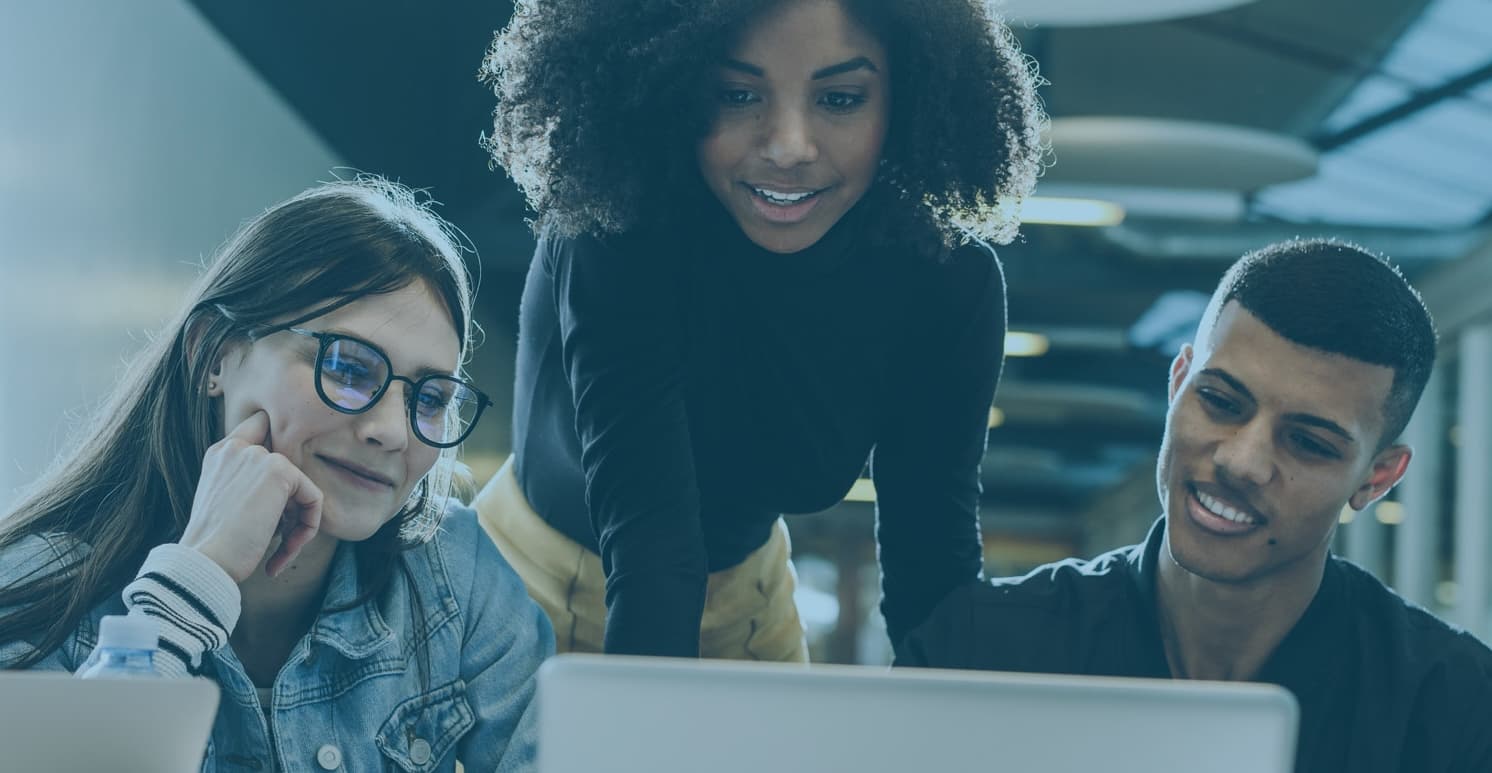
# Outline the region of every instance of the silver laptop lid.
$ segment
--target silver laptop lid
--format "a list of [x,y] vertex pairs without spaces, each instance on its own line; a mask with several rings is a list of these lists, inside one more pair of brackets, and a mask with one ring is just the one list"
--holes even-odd
[[838,666],[813,666],[564,655],[548,660],[539,673],[539,773],[588,773],[599,770],[647,773],[784,773],[797,770],[878,773],[938,771],[1045,771],[1287,773],[1293,768],[1298,709],[1292,694],[1274,685],[1192,682]]
[[7,770],[44,772],[187,773],[199,770],[216,713],[219,696],[217,684],[205,679],[78,679],[64,672],[0,672],[0,768]]

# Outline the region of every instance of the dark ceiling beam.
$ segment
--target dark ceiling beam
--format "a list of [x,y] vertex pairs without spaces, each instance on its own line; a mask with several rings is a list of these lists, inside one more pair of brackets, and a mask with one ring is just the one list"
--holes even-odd
[[1281,58],[1312,67],[1326,73],[1336,75],[1345,74],[1360,77],[1375,73],[1377,63],[1364,61],[1341,55],[1282,36],[1268,34],[1242,24],[1208,16],[1202,16],[1176,20],[1169,23],[1211,36],[1273,54]]
[[1421,91],[1397,105],[1370,116],[1353,125],[1334,133],[1319,135],[1311,140],[1313,145],[1323,152],[1329,151],[1405,119],[1447,99],[1459,96],[1479,85],[1492,79],[1492,60],[1483,65],[1433,88]]

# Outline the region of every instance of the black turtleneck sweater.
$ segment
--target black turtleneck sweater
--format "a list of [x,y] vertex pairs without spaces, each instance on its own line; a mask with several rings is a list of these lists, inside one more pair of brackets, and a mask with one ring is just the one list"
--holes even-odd
[[606,239],[541,236],[521,303],[514,423],[515,472],[528,501],[549,524],[601,556],[607,577],[607,652],[695,657],[708,573],[734,566],[766,542],[778,514],[820,511],[840,501],[873,455],[884,616],[895,643],[948,592],[981,572],[978,469],[985,447],[988,415],[1002,363],[1005,316],[1003,277],[994,252],[982,243],[964,246],[942,264],[866,243],[864,213],[853,211],[814,246],[793,255],[774,254],[751,244],[722,211],[705,216],[681,233],[632,233]]
[[[1295,694],[1300,710],[1296,773],[1486,773],[1492,770],[1492,651],[1468,632],[1451,627],[1424,610],[1401,599],[1363,569],[1331,556],[1314,600],[1264,664],[1255,681],[1281,685]],[[952,592],[898,652],[897,665],[927,667],[1158,678],[1171,677],[1157,618],[1156,575],[1165,521],[1154,524],[1145,542],[1086,561],[1072,559],[1042,567],[1025,576],[971,584]],[[1165,748],[1164,729],[1157,729],[1157,753]],[[1191,769],[1207,769],[1206,760],[1189,761]]]

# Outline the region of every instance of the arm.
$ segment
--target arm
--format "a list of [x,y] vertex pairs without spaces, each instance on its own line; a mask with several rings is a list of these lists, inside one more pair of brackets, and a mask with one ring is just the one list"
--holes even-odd
[[608,653],[697,656],[699,626],[704,604],[707,562],[699,518],[699,499],[685,399],[685,326],[680,307],[684,277],[677,263],[657,254],[612,249],[596,240],[584,238],[541,242],[540,249],[552,275],[564,366],[574,402],[588,507],[607,578],[606,601],[608,609],[605,648]]
[[953,276],[975,275],[971,282],[948,283],[971,288],[972,296],[948,305],[957,316],[931,330],[936,339],[913,347],[931,354],[904,369],[910,375],[873,453],[872,470],[877,492],[877,537],[883,584],[882,609],[894,648],[954,588],[978,577],[982,569],[982,546],[978,516],[980,463],[985,452],[989,413],[1002,365],[1005,324],[1004,284],[999,265],[989,247],[974,245],[958,252],[953,259],[964,261]]
[[[1492,771],[1492,659],[1482,657],[1481,668],[1473,669],[1467,676],[1467,684],[1471,696],[1459,710],[1462,718],[1462,749],[1451,769],[1467,773]],[[1471,639],[1471,633],[1461,634]]]
[[464,626],[461,673],[477,723],[461,739],[457,754],[465,769],[487,771],[532,771],[535,761],[537,738],[535,695],[537,669],[554,651],[554,637],[549,620],[527,594],[522,581],[501,556],[490,540],[473,526],[468,534],[436,537],[448,541],[447,550],[458,550],[460,545],[475,547],[464,605]]
[[965,585],[949,593],[927,618],[902,640],[895,643],[895,656],[892,666],[898,668],[905,667],[954,669],[971,667],[962,654],[980,646],[971,627],[965,624],[971,617],[971,586]]
[[[205,653],[225,645],[239,614],[239,592],[236,585],[220,567],[196,550],[169,543],[151,550],[134,580],[122,593],[127,611],[143,613],[155,619],[160,627],[159,647],[154,660],[156,671],[167,678],[195,674]],[[51,540],[36,536],[17,546],[20,552],[7,552],[0,575],[20,577],[34,570],[26,567],[45,555],[62,560]],[[34,669],[75,671],[86,662],[85,652],[80,654],[75,633],[62,645],[29,667]],[[34,650],[27,642],[0,642],[0,664],[14,663]],[[40,545],[46,554],[33,550]]]
[[178,544],[164,544],[150,551],[136,578],[123,591],[124,602],[131,612],[141,612],[155,619],[160,627],[159,648],[155,658],[155,669],[160,675],[170,677],[197,675],[204,653],[226,646],[239,616],[241,598],[238,586],[226,572],[211,559],[194,549]]

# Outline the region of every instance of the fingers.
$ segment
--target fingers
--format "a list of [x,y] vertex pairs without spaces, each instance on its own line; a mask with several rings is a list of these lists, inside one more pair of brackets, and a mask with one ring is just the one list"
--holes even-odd
[[262,410],[256,411],[225,435],[225,440],[232,439],[241,441],[248,444],[265,446],[268,439],[270,427],[269,419],[267,413]]
[[276,576],[293,561],[303,547],[311,541],[319,531],[322,512],[323,494],[307,476],[287,460],[285,466],[291,474],[293,484],[279,528],[282,538],[278,547],[265,566],[266,573],[272,577]]

